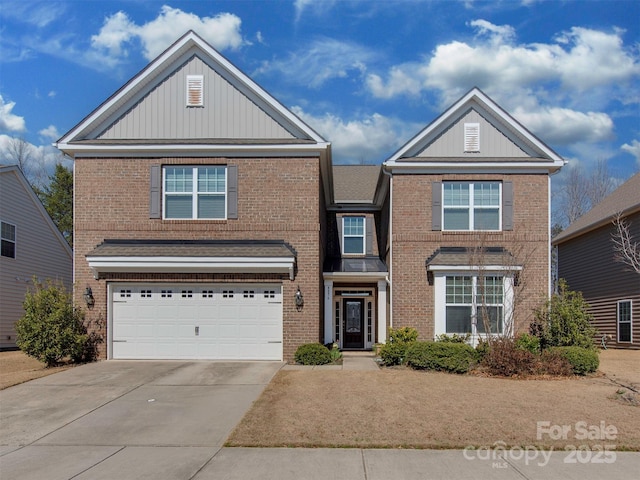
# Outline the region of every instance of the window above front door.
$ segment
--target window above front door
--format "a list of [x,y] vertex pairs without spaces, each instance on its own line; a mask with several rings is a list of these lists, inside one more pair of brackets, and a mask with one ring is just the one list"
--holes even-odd
[[362,255],[365,254],[366,242],[366,238],[365,217],[348,216],[342,218],[342,254]]

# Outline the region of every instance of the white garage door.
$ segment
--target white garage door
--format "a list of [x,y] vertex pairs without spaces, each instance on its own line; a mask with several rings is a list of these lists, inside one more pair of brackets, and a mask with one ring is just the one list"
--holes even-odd
[[195,285],[175,284],[171,285],[113,284],[111,288],[112,329],[110,334],[112,358],[117,359],[229,359],[252,360],[282,360],[282,294],[280,285],[209,285],[203,284]]

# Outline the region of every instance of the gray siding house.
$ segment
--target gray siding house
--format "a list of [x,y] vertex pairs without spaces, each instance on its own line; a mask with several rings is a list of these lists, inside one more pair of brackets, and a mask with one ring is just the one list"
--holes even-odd
[[640,349],[640,275],[616,259],[612,238],[615,228],[612,221],[619,212],[628,223],[631,235],[636,242],[640,240],[640,173],[638,173],[553,239],[553,244],[558,250],[558,278],[564,278],[572,290],[581,291],[586,300],[590,305],[600,340],[604,338],[608,347]]
[[22,303],[35,275],[41,281],[49,279],[62,281],[69,292],[72,285],[72,250],[49,216],[18,167],[12,166],[0,166],[0,213],[1,235],[0,276],[0,348],[12,348],[16,346],[15,322],[24,314]]

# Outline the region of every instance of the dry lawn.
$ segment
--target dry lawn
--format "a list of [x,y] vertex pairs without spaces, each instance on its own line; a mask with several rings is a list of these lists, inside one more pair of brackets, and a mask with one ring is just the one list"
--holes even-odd
[[24,354],[22,351],[4,351],[0,353],[0,390],[38,378],[62,371],[71,366],[64,366],[48,368],[43,364],[37,360]]
[[[633,391],[640,391],[640,351],[620,351],[608,350],[601,353],[601,371],[595,376],[568,379],[520,380],[395,369],[372,371],[283,370],[278,373],[227,441],[228,446],[273,446],[451,448],[463,448],[470,445],[492,446],[499,441],[511,446],[565,447],[569,445],[614,445],[619,450],[640,450],[640,395]],[[566,425],[571,428],[565,439],[553,440],[547,434],[537,439],[537,423],[546,421],[553,425]],[[618,436],[613,440],[602,440],[601,424],[616,426]],[[576,438],[581,427],[577,422],[586,422],[586,426],[594,428],[592,440]]]

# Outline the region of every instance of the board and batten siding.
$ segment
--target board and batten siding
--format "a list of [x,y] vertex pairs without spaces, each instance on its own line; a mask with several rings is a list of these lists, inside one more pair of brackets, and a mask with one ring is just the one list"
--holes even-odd
[[56,228],[43,215],[44,209],[35,196],[24,188],[31,188],[22,183],[16,171],[0,173],[0,219],[16,226],[16,259],[0,256],[0,348],[15,347],[15,323],[24,313],[22,304],[26,293],[33,284],[31,279],[35,276],[40,280],[50,279],[62,281],[70,293],[72,286],[72,252],[62,244],[64,240],[56,235],[52,228]]
[[[419,154],[418,157],[459,157],[470,156],[475,157],[514,158],[522,158],[530,156],[520,148],[475,110],[471,110],[462,117]],[[464,148],[464,123],[479,123],[479,136],[480,152],[465,153]]]
[[[271,117],[255,103],[204,62],[195,55],[152,90],[99,135],[99,139],[248,139],[293,139],[293,135]],[[187,75],[203,75],[203,107],[186,107]]]
[[[631,271],[623,264],[615,260],[611,239],[614,227],[609,224],[559,245],[558,252],[559,277],[566,280],[571,290],[581,291],[585,299],[590,305],[590,311],[594,317],[594,325],[599,331],[598,341],[602,335],[607,335],[607,346],[640,349],[640,274]],[[632,342],[617,343],[617,302],[621,300],[632,300],[633,318]],[[640,237],[640,213],[630,217],[631,234],[636,238]]]

